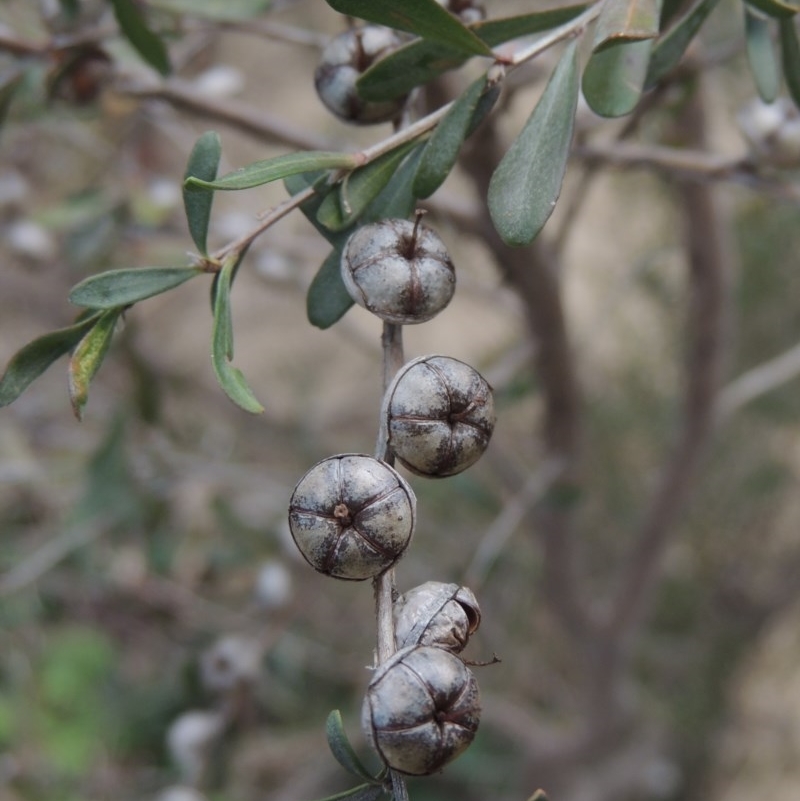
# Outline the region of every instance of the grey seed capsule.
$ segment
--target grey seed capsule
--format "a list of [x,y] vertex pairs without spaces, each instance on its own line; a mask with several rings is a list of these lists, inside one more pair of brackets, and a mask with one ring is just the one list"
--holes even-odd
[[399,324],[417,324],[429,320],[447,306],[455,291],[455,270],[444,243],[434,231],[418,222],[401,219],[388,219],[360,227],[350,236],[343,251],[341,263],[342,278],[348,292],[355,302],[387,322]]
[[395,638],[398,649],[414,645],[427,645],[441,647],[458,654],[466,645],[469,638],[480,626],[481,614],[477,600],[471,590],[453,583],[430,581],[413,588],[399,597],[394,605]]
[[318,571],[339,579],[362,580],[379,575],[398,560],[410,542],[415,525],[416,499],[408,483],[390,466],[369,456],[360,454],[342,454],[322,460],[309,470],[295,487],[289,506],[289,523],[292,536],[304,558]]
[[390,121],[398,117],[406,103],[406,96],[385,101],[365,101],[359,96],[356,86],[357,80],[366,69],[399,45],[401,40],[390,29],[374,24],[348,30],[331,40],[323,50],[319,64],[315,71],[314,82],[318,95],[328,110],[343,121],[358,124],[372,124]]
[[368,686],[362,709],[362,723],[365,735],[383,760],[390,768],[409,775],[428,775],[439,770],[465,750],[473,740],[478,727],[480,715],[480,699],[476,678],[459,658],[439,647],[415,646],[397,652],[391,659],[379,666]]
[[480,374],[467,364],[449,357],[433,355],[412,360],[402,367],[385,394],[381,416],[383,431],[391,449],[402,464],[414,473],[431,477],[447,477],[463,471],[478,460],[488,445],[496,420],[491,387]]

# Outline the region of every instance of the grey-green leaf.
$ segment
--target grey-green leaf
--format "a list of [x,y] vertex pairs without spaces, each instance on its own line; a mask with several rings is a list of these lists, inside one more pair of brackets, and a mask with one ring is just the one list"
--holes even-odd
[[319,801],[375,801],[385,794],[382,786],[373,784],[362,784],[355,787],[327,797]]
[[108,309],[118,306],[126,306],[169,290],[202,273],[202,269],[191,267],[147,267],[107,271],[87,278],[79,283],[70,291],[69,300],[74,304],[95,309]]
[[745,7],[745,17],[746,51],[751,72],[759,95],[764,102],[771,103],[776,99],[780,90],[781,80],[779,61],[773,42],[771,34],[771,24],[769,20]]
[[151,6],[173,13],[184,15],[188,15],[221,21],[238,21],[250,19],[265,11],[271,4],[270,0],[150,0]]
[[309,287],[306,300],[307,314],[309,322],[320,329],[327,329],[340,319],[351,307],[354,302],[348,293],[341,278],[341,249],[334,249],[327,257],[314,277]]
[[88,399],[89,388],[92,381],[108,352],[117,322],[122,312],[122,308],[115,308],[104,312],[98,317],[94,325],[83,337],[75,349],[70,360],[68,371],[69,396],[73,411],[78,420],[82,420],[83,410]]
[[456,101],[438,125],[423,151],[418,170],[414,179],[413,192],[419,198],[426,198],[433,194],[445,180],[455,165],[461,146],[466,137],[480,98],[486,88],[487,76],[484,75],[471,84],[467,89]]
[[296,174],[310,172],[323,169],[342,169],[351,170],[359,166],[356,157],[350,154],[320,151],[302,151],[255,162],[231,172],[213,181],[207,181],[192,177],[188,178],[185,183],[187,187],[194,187],[212,190],[240,190],[260,186]]
[[190,155],[184,177],[183,196],[184,206],[190,233],[195,244],[201,254],[207,255],[207,236],[213,200],[213,193],[186,185],[186,179],[193,177],[203,181],[213,181],[216,177],[221,154],[221,143],[219,135],[212,130],[201,135],[195,144]]
[[780,18],[779,23],[783,70],[788,90],[796,105],[800,108],[800,46],[793,18]]
[[354,171],[340,183],[338,189],[328,194],[320,205],[317,215],[317,220],[330,231],[342,231],[352,225],[390,181],[400,163],[410,150],[416,146],[416,142],[412,141],[400,146],[378,158],[374,161]]
[[800,9],[797,5],[781,0],[744,0],[747,4],[769,16],[777,18],[786,18],[794,16]]
[[489,211],[495,227],[503,240],[510,245],[519,246],[528,244],[536,237],[551,214],[560,192],[570,148],[579,87],[578,78],[577,41],[573,40],[568,44],[541,97],[523,129],[496,169],[490,182],[488,194]]
[[625,42],[652,39],[658,36],[661,0],[606,0],[597,21],[592,50],[599,52],[606,48]]
[[336,760],[349,772],[371,783],[380,782],[367,769],[361,762],[350,743],[344,728],[341,714],[339,710],[331,710],[326,722],[326,735],[329,747]]
[[163,75],[168,75],[171,71],[168,53],[165,45],[162,39],[148,27],[147,23],[141,12],[133,0],[110,0],[121,31],[125,37],[144,60]]
[[96,323],[99,314],[84,317],[71,326],[56,330],[37,338],[23,347],[12,357],[0,379],[0,407],[5,406],[17,399],[27,387],[58,359],[68,353]]
[[492,51],[478,36],[434,0],[403,0],[402,4],[394,0],[326,0],[335,11],[372,22],[412,33],[468,55],[475,55],[492,57]]
[[219,384],[229,399],[246,411],[256,414],[264,411],[263,406],[258,402],[240,370],[232,366],[233,350],[232,318],[230,300],[232,277],[239,261],[232,259],[224,264],[218,276],[214,298],[212,342],[212,362]]
[[392,177],[389,183],[368,207],[360,219],[360,223],[364,224],[390,218],[410,218],[416,207],[416,197],[413,192],[413,181],[425,144],[419,144],[405,159]]
[[630,113],[636,106],[642,94],[653,44],[651,39],[625,41],[594,52],[585,67],[582,82],[582,91],[587,102],[594,112],[605,117],[619,117]]
[[[469,58],[460,51],[423,39],[409,42],[375,63],[362,75],[357,84],[359,93],[365,100],[380,100],[404,95],[417,86],[427,83],[445,72],[460,67]],[[495,46],[516,38],[548,30],[570,21],[586,9],[586,4],[582,4],[521,15],[473,23],[470,27],[488,46]]]
[[716,6],[720,0],[698,0],[687,13],[683,16],[656,42],[651,55],[647,76],[645,82],[645,89],[650,89],[664,76],[677,65],[691,41],[697,33],[707,18]]

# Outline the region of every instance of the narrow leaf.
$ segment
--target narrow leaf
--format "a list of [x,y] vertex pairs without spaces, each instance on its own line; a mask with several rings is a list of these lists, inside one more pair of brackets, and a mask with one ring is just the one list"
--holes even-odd
[[541,97],[523,129],[498,166],[490,182],[488,194],[489,210],[496,229],[506,244],[519,246],[529,244],[540,231],[551,214],[560,192],[571,142],[578,91],[577,41],[573,40],[568,44]]
[[[364,72],[357,84],[359,93],[365,100],[379,100],[402,96],[417,86],[427,83],[447,71],[460,67],[469,58],[458,51],[427,40],[413,40],[381,59]],[[471,24],[470,28],[489,46],[495,46],[517,38],[551,29],[567,22],[584,11],[587,6],[583,4]]]
[[606,0],[603,6],[595,28],[593,50],[598,53],[607,47],[624,42],[652,39],[658,36],[661,0]]
[[319,800],[322,801],[375,801],[385,794],[382,786],[373,784],[362,784],[348,790],[338,793]]
[[420,198],[427,198],[439,188],[454,167],[462,144],[466,137],[479,101],[486,87],[488,76],[484,75],[472,83],[453,105],[439,124],[424,148],[417,173],[414,179],[413,190],[415,195]]
[[20,85],[24,76],[24,72],[20,69],[12,69],[6,74],[0,77],[0,126],[4,122],[6,117],[14,95],[17,89]]
[[197,140],[190,155],[184,177],[183,200],[188,225],[193,241],[201,254],[207,255],[207,236],[214,194],[186,185],[186,179],[193,177],[203,181],[213,181],[216,177],[221,154],[221,143],[218,133],[208,130]]
[[514,39],[548,30],[567,23],[582,13],[588,8],[588,4],[582,3],[504,18],[484,20],[473,24],[471,28],[484,42],[493,47]]
[[416,207],[416,197],[413,192],[413,182],[425,144],[421,143],[407,156],[395,173],[389,183],[366,209],[360,220],[364,224],[390,218],[409,218],[413,213]]
[[265,11],[271,4],[270,0],[150,0],[150,6],[172,13],[222,21],[238,21],[250,19]]
[[689,11],[674,24],[657,42],[654,46],[645,83],[645,89],[650,89],[663,77],[677,65],[691,41],[700,29],[706,19],[717,5],[720,0],[698,0]]
[[800,46],[793,19],[783,18],[779,20],[783,70],[788,90],[796,105],[800,108]]
[[0,380],[0,407],[5,406],[17,399],[28,386],[59,358],[67,354],[97,322],[99,314],[85,317],[72,325],[46,334],[30,342],[16,353],[9,362]]
[[584,69],[582,88],[585,99],[594,112],[605,117],[619,117],[630,113],[636,106],[642,93],[653,43],[649,38],[622,42],[593,53]]
[[71,357],[68,370],[68,381],[70,401],[77,420],[82,420],[83,410],[87,401],[90,384],[102,363],[109,349],[117,321],[122,313],[122,308],[114,308],[101,314],[94,325],[79,342]]
[[147,267],[107,271],[84,279],[70,291],[69,300],[74,304],[95,309],[109,309],[119,306],[126,306],[169,290],[202,273],[199,268],[189,267]]
[[218,275],[213,311],[214,317],[212,336],[212,364],[219,383],[226,395],[236,404],[250,413],[262,413],[264,409],[253,394],[242,373],[230,363],[233,357],[233,340],[230,295],[233,274],[241,259],[226,261]]
[[150,29],[136,4],[131,0],[110,0],[121,31],[125,37],[144,60],[163,75],[168,75],[171,71],[167,50],[162,39]]
[[771,24],[767,19],[745,7],[745,19],[746,49],[749,65],[759,95],[764,102],[771,103],[776,99],[780,90],[781,78],[779,62],[773,43],[771,35]]
[[352,154],[318,151],[302,151],[259,161],[238,169],[212,181],[203,180],[193,177],[186,178],[186,187],[195,187],[214,190],[238,190],[252,188],[285,178],[290,175],[324,169],[340,169],[353,170],[357,165],[357,160]]
[[336,232],[350,227],[361,215],[370,203],[390,181],[402,159],[417,144],[411,141],[385,154],[374,161],[354,171],[343,181],[339,184],[338,191],[331,192],[323,201],[317,213],[317,220],[327,229]]
[[402,4],[394,0],[327,0],[328,4],[335,10],[343,14],[360,18],[371,22],[406,31],[468,55],[475,55],[492,57],[492,50],[455,16],[447,11],[434,0],[403,0]]
[[786,18],[794,16],[800,9],[797,5],[781,0],[744,0],[747,4],[771,17],[780,18]]
[[310,323],[320,329],[327,329],[340,319],[354,304],[342,281],[340,265],[342,250],[334,249],[327,257],[314,277],[309,287],[306,300],[307,316]]
[[342,767],[349,772],[371,783],[380,782],[366,768],[361,762],[350,743],[344,728],[341,714],[339,710],[332,710],[329,715],[326,722],[326,735],[329,747],[333,755]]

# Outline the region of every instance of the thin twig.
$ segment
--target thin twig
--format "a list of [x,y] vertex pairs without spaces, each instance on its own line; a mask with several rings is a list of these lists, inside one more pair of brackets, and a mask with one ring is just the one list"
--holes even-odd
[[[615,599],[608,623],[608,633],[611,638],[628,643],[647,610],[647,603],[655,588],[663,555],[673,533],[678,515],[689,497],[699,462],[713,429],[714,410],[722,374],[726,316],[726,284],[731,258],[726,228],[720,214],[712,186],[705,183],[687,182],[680,188],[684,214],[690,285],[692,297],[688,320],[689,342],[682,427],[645,514],[630,561],[623,570],[620,589]],[[693,94],[683,110],[681,125],[684,135],[700,147],[704,144],[705,124],[702,81],[698,79]]]
[[731,382],[721,391],[717,400],[716,415],[718,422],[724,422],[745,405],[800,376],[800,343],[770,360],[744,373]]
[[252,105],[225,98],[212,98],[197,91],[190,82],[174,78],[160,83],[145,84],[122,81],[115,87],[120,93],[143,100],[162,100],[173,106],[230,126],[268,142],[278,143],[305,150],[331,150],[331,142],[315,133],[307,126],[302,128],[289,124],[282,117],[263,111],[254,111]]
[[531,473],[519,491],[503,504],[502,510],[485,532],[465,573],[464,583],[475,592],[483,585],[491,568],[524,518],[549,490],[564,468],[564,461],[557,458],[548,458],[538,469]]

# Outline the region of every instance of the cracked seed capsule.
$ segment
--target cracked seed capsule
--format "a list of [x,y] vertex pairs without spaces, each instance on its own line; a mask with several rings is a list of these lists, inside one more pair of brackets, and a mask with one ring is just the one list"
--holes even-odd
[[315,87],[320,98],[328,110],[343,121],[358,124],[373,124],[391,121],[399,117],[408,96],[382,101],[366,101],[359,96],[356,85],[358,79],[369,67],[401,44],[399,37],[390,29],[376,25],[366,25],[348,30],[330,40],[322,52],[321,59],[314,76]]
[[432,477],[447,477],[463,471],[478,460],[488,445],[496,421],[491,387],[480,374],[467,364],[446,356],[431,355],[414,359],[401,368],[386,392],[381,417],[389,447],[403,465],[416,474]]
[[479,628],[481,615],[477,600],[471,590],[453,583],[430,581],[413,588],[398,598],[394,605],[395,638],[398,649],[414,645],[427,645],[441,647],[458,654],[466,645],[470,636]]
[[343,454],[324,459],[311,468],[296,486],[289,505],[289,523],[292,537],[307,562],[318,571],[336,578],[351,580],[362,580],[377,576],[396,562],[409,544],[414,530],[416,499],[408,483],[390,466],[369,456],[360,454]]
[[455,270],[446,248],[438,234],[420,223],[421,213],[414,222],[404,219],[387,219],[360,227],[349,237],[342,254],[341,267],[342,279],[349,294],[355,302],[387,322],[398,324],[418,324],[431,319],[449,304],[455,290]]
[[439,770],[470,746],[478,727],[480,714],[480,698],[477,682],[473,674],[458,657],[441,648],[425,646],[414,646],[403,649],[377,668],[368,686],[362,709],[362,725],[366,736],[387,766],[399,772],[411,775],[428,775]]

